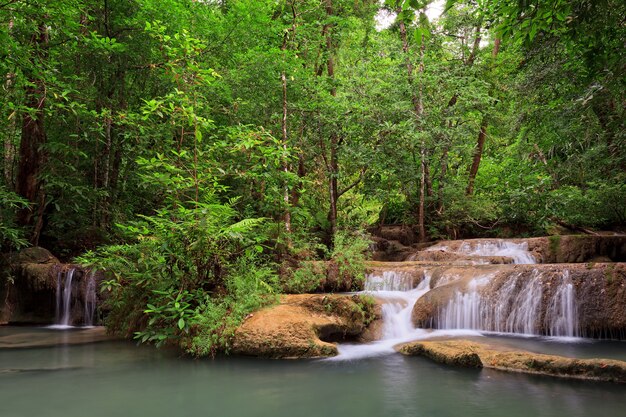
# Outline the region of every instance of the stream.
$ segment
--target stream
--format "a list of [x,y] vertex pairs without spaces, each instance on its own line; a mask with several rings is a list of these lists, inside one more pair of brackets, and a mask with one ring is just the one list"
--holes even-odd
[[[71,345],[70,340],[80,336],[81,330],[67,331],[37,328],[36,337],[49,338],[51,332],[61,332],[67,336],[66,343],[36,348],[1,348],[0,353],[0,417],[79,417],[149,416],[153,417],[240,416],[360,416],[512,416],[622,416],[626,405],[626,390],[623,385],[567,380],[483,370],[456,369],[436,364],[426,359],[395,354],[345,361],[313,360],[284,361],[229,357],[222,357],[212,360],[195,360],[178,357],[174,352],[122,341],[109,341]],[[580,345],[591,355],[617,348],[606,341]],[[3,338],[26,332],[24,328],[2,328]],[[540,340],[526,339],[540,347],[544,343]]]

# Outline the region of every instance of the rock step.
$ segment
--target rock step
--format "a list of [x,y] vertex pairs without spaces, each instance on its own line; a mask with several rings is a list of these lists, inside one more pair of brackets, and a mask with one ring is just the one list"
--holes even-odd
[[447,340],[443,341],[413,342],[403,345],[398,349],[401,353],[410,356],[423,356],[447,365],[467,367],[490,368],[503,371],[545,375],[567,378],[626,383],[626,362],[607,359],[579,359],[514,350],[503,349],[485,344],[461,340]]

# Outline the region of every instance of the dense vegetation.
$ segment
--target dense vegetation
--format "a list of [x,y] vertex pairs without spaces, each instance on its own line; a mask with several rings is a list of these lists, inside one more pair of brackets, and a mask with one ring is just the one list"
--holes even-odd
[[7,0],[0,3],[0,97],[1,180],[0,185],[0,243],[3,251],[40,243],[66,259],[90,251],[81,259],[109,272],[110,328],[155,342],[177,340],[192,353],[207,354],[227,345],[229,332],[249,311],[271,301],[280,289],[313,285],[305,272],[278,276],[278,266],[331,258],[345,270],[360,259],[366,228],[392,223],[410,224],[421,240],[460,236],[545,234],[555,227],[621,229],[626,223],[626,146],[624,134],[625,72],[624,51],[626,6],[622,1],[561,0],[539,1],[498,0],[448,1],[443,16],[431,22],[425,13],[427,1],[323,0]]

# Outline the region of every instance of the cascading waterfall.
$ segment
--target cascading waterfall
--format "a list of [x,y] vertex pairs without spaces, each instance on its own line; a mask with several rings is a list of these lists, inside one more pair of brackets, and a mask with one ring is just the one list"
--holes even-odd
[[550,303],[546,318],[552,318],[550,321],[546,320],[546,327],[550,336],[564,336],[575,337],[580,335],[578,324],[578,312],[575,295],[574,286],[569,276],[569,271],[566,270],[563,275],[563,283],[560,285]]
[[[63,329],[72,327],[72,310],[80,308],[80,304],[82,301],[83,315],[83,326],[93,326],[94,322],[97,301],[95,271],[84,272],[82,276],[82,282],[74,282],[81,279],[79,274],[76,280],[76,268],[70,268],[65,271],[61,271],[57,274],[56,293],[56,301],[55,324],[50,327]],[[82,289],[82,298],[79,298],[81,293],[73,294],[73,290]]]
[[[65,280],[63,288],[63,292],[61,297],[62,301],[61,309],[57,315],[61,317],[60,321],[56,324],[63,326],[69,326],[71,317],[72,286],[72,282],[75,268],[71,268],[66,272],[65,276]],[[59,298],[57,294],[57,301]]]
[[393,271],[386,271],[381,274],[370,274],[366,276],[364,293],[375,296],[382,304],[382,318],[383,322],[381,339],[375,342],[364,344],[338,344],[339,355],[331,360],[348,360],[384,354],[393,353],[395,345],[415,340],[449,334],[480,335],[475,332],[461,331],[429,331],[422,329],[416,329],[413,324],[411,318],[413,306],[417,300],[430,290],[430,284],[431,278],[429,273],[425,272],[423,280],[414,288],[411,274]]
[[528,250],[528,246],[527,242],[522,242],[518,243],[501,239],[496,239],[488,241],[465,241],[456,249],[452,249],[444,244],[437,244],[426,249],[426,251],[433,251],[440,250],[453,253],[471,256],[499,256],[512,258],[514,264],[533,264],[537,263],[535,259]]
[[55,323],[61,323],[62,305],[62,278],[63,274],[62,271],[57,272],[56,290]]
[[369,274],[366,277],[364,287],[365,291],[410,291],[413,287],[413,279],[411,275],[403,272],[389,271],[385,271],[380,275],[375,273]]
[[578,318],[574,287],[567,270],[563,272],[558,286],[547,302],[548,307],[543,318],[543,327],[541,320],[541,307],[544,296],[544,275],[540,272],[534,270],[529,280],[524,278],[521,274],[512,275],[501,287],[490,292],[481,290],[488,283],[472,280],[468,285],[468,291],[464,293],[457,290],[451,300],[440,310],[435,324],[438,329],[468,329],[499,332],[538,335],[545,333],[551,336],[578,337],[579,333]]

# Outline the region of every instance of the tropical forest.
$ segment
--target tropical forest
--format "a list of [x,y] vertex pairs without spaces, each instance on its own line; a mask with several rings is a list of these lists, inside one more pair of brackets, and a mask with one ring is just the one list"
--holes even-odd
[[338,416],[619,416],[626,405],[626,45],[626,2],[607,0],[0,0],[0,416],[201,416]]

